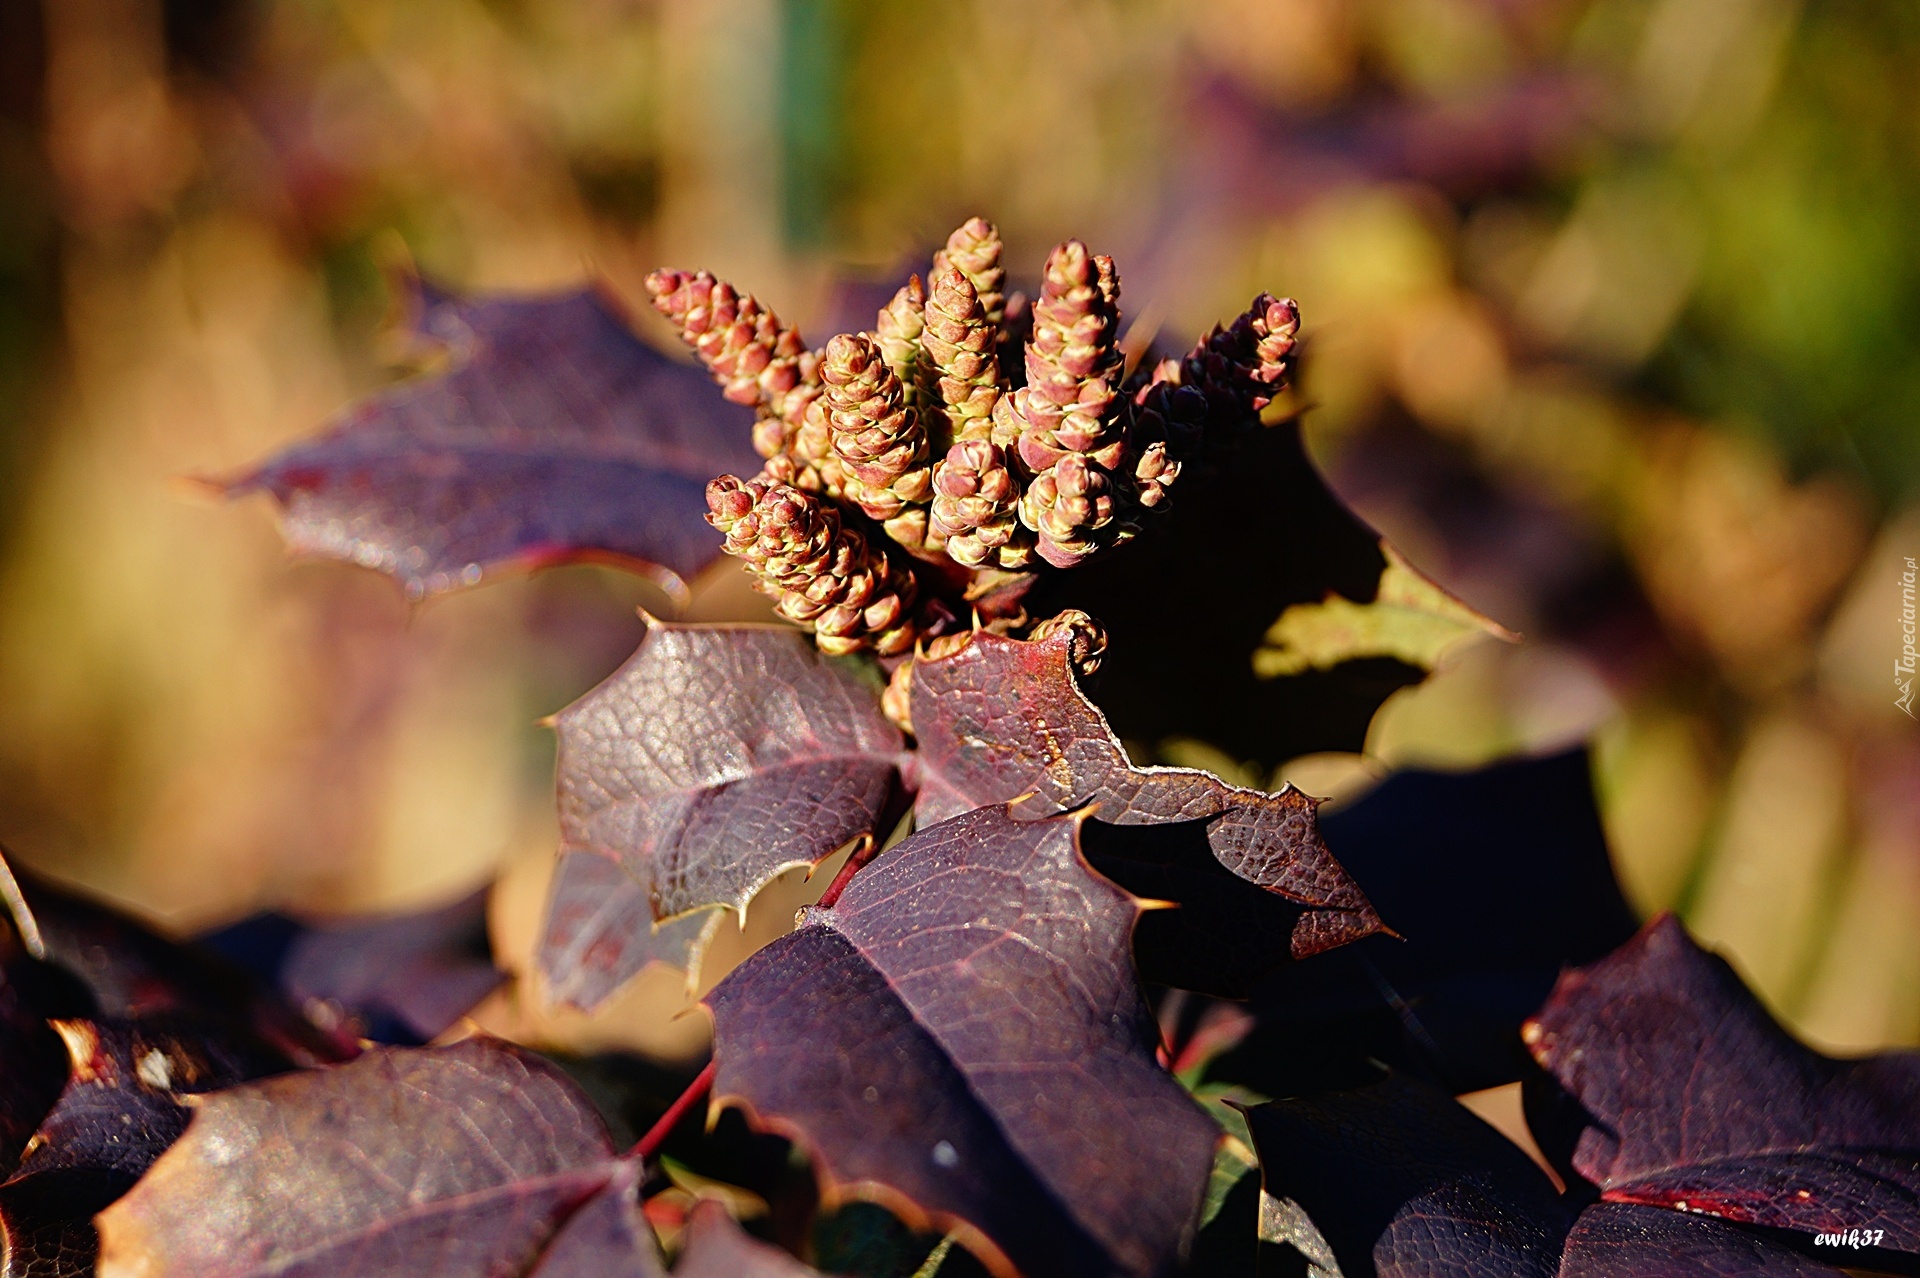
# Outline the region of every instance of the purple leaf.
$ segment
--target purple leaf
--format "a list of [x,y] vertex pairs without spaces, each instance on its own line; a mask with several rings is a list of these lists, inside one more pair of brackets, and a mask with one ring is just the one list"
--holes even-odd
[[[376,1049],[345,1065],[247,1084],[202,1099],[187,1131],[128,1194],[99,1216],[103,1268],[150,1274],[313,1276],[353,1273],[430,1273],[446,1277],[524,1274],[564,1242],[558,1274],[587,1273],[622,1227],[602,1195],[612,1188],[630,1194],[634,1177],[612,1148],[605,1125],[585,1096],[558,1068],[523,1049],[490,1039],[472,1039],[444,1048]],[[564,1226],[590,1205],[594,1212],[571,1239]]]
[[1396,1074],[1365,1087],[1261,1105],[1246,1111],[1267,1194],[1293,1209],[1270,1213],[1284,1223],[1281,1236],[1311,1258],[1328,1248],[1348,1278],[1554,1278],[1571,1216],[1547,1178],[1517,1147],[1442,1091]]
[[833,908],[807,910],[800,928],[753,955],[708,996],[716,1027],[716,1096],[744,1101],[761,1122],[797,1136],[812,1152],[830,1190],[881,1200],[918,1228],[926,1218],[952,1228],[998,1272],[1162,1274],[1171,1268],[1190,1235],[1208,1178],[1218,1129],[1154,1061],[1155,1028],[1135,982],[1128,943],[1140,906],[1125,892],[1092,872],[1077,849],[1078,816],[1020,820],[993,806],[918,831],[853,878]]
[[1814,1278],[1837,1273],[1777,1241],[1703,1216],[1658,1208],[1602,1203],[1575,1215],[1532,1161],[1505,1138],[1437,1088],[1397,1074],[1361,1087],[1261,1105],[1246,1111],[1270,1201],[1263,1213],[1263,1239],[1291,1244],[1324,1269],[1331,1260],[1347,1278],[1692,1278]]
[[527,1278],[665,1278],[666,1270],[655,1236],[639,1205],[640,1168],[633,1162],[621,1162],[609,1178],[608,1184],[571,1215]]
[[[757,890],[787,868],[813,865],[849,841],[875,829],[895,794],[902,740],[879,709],[877,688],[853,661],[822,657],[805,634],[788,628],[683,626],[652,621],[640,647],[618,672],[554,718],[559,737],[559,802],[563,851],[596,854],[619,864],[644,887],[650,917],[662,921],[715,904],[743,911]],[[555,938],[549,928],[550,951],[573,944],[571,930]]]
[[674,1270],[675,1278],[822,1278],[816,1270],[799,1262],[783,1250],[748,1236],[720,1203],[709,1199],[696,1204],[688,1218],[681,1257]]
[[483,889],[454,904],[435,909],[383,916],[299,920],[276,914],[257,915],[201,939],[201,943],[242,963],[280,989],[298,1008],[324,1007],[330,1022],[346,1024],[357,1037],[415,1046],[438,1036],[507,979],[492,962],[487,926],[487,892]]
[[180,1098],[225,1087],[288,1068],[283,1058],[259,1052],[247,1038],[229,1039],[216,1028],[171,1018],[142,1022],[55,1021],[70,1058],[70,1074],[59,1100],[39,1126],[16,1172],[0,1188],[0,1225],[6,1233],[6,1275],[91,1273],[98,1244],[91,1217],[123,1194],[186,1128],[190,1111]]
[[1825,1057],[1799,1044],[1765,1012],[1725,961],[1696,947],[1676,920],[1663,914],[1621,949],[1586,968],[1567,972],[1523,1034],[1535,1059],[1589,1116],[1571,1146],[1571,1167],[1613,1202],[1657,1205],[1806,1234],[1884,1229],[1879,1245],[1887,1251],[1920,1252],[1920,1053],[1905,1052],[1845,1061]]
[[1582,1213],[1569,1235],[1558,1278],[1840,1278],[1841,1271],[1816,1262],[1774,1240],[1710,1218],[1650,1207],[1601,1202]]
[[551,999],[591,1010],[653,962],[692,971],[726,907],[711,907],[656,924],[645,887],[622,866],[594,852],[562,851],[550,890],[545,923],[537,956]]
[[1326,843],[1401,937],[1371,937],[1305,965],[1288,965],[1263,983],[1252,999],[1259,1024],[1241,1052],[1221,1066],[1264,1095],[1288,1094],[1299,1084],[1274,1075],[1298,1062],[1289,1046],[1309,1034],[1323,1057],[1337,1051],[1376,1058],[1439,1082],[1452,1094],[1513,1082],[1529,1066],[1518,1038],[1520,1023],[1541,1006],[1563,966],[1596,960],[1632,936],[1638,926],[1615,881],[1584,749],[1548,757],[1520,759],[1465,773],[1410,771],[1395,774],[1354,802],[1320,819]]
[[[1138,894],[1182,901],[1181,918],[1142,923],[1142,962],[1148,979],[1178,981],[1221,993],[1240,993],[1256,977],[1289,957],[1302,958],[1378,931],[1382,924],[1364,895],[1320,841],[1313,800],[1290,788],[1271,794],[1234,787],[1195,769],[1134,767],[1099,709],[1083,696],[1072,673],[1068,634],[1033,643],[978,632],[958,653],[916,664],[911,685],[920,820],[934,821],[986,804],[1020,800],[1020,814],[1060,812],[1091,803],[1098,823],[1138,830],[1089,834],[1089,850],[1101,870]],[[1236,894],[1247,883],[1280,900]],[[1162,971],[1154,959],[1187,961],[1178,969]],[[1212,953],[1197,954],[1196,942],[1207,942]]]
[[414,285],[412,340],[442,349],[445,370],[384,389],[336,419],[327,432],[222,485],[229,495],[269,491],[284,509],[286,536],[295,550],[344,559],[394,574],[413,597],[475,583],[488,570],[507,563],[542,564],[595,555],[654,565],[670,578],[689,578],[719,553],[721,538],[705,522],[704,485],[718,473],[752,473],[758,464],[749,442],[751,413],[722,401],[702,372],[674,362],[641,342],[595,289],[539,298],[485,297],[467,301]]
[[290,1064],[309,1065],[346,1059],[357,1051],[351,1039],[324,1032],[242,970],[209,951],[167,939],[120,911],[22,873],[18,882],[48,967],[39,974],[31,997],[44,1016],[77,1019],[142,1019],[169,1013],[218,1022],[228,1035],[251,1034],[261,1049],[282,1053]]

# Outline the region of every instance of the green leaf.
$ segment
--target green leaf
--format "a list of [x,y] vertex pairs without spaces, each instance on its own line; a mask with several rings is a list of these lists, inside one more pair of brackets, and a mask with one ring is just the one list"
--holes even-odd
[[1242,1180],[1258,1175],[1258,1161],[1251,1148],[1239,1138],[1230,1137],[1222,1143],[1216,1155],[1200,1217],[1200,1226],[1203,1230],[1212,1225],[1225,1206],[1229,1197]]
[[1384,656],[1430,671],[1458,646],[1487,634],[1511,642],[1519,637],[1473,609],[1415,570],[1390,543],[1382,540],[1379,545],[1386,562],[1371,602],[1360,602],[1330,590],[1319,603],[1292,604],[1268,629],[1264,644],[1252,654],[1256,676],[1269,679],[1328,669],[1348,660]]

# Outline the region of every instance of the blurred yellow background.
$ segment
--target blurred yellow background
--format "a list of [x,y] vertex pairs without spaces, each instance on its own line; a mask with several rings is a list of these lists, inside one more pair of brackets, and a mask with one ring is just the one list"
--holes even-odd
[[[1299,298],[1310,335],[1308,440],[1345,496],[1428,572],[1529,641],[1478,646],[1382,712],[1363,760],[1308,759],[1280,770],[1313,790],[1410,763],[1462,766],[1588,738],[1621,875],[1638,908],[1678,908],[1798,1030],[1835,1049],[1920,1042],[1920,730],[1895,707],[1903,564],[1920,553],[1920,8],[1858,0],[958,0],[943,5],[772,0],[45,0],[0,8],[0,836],[24,861],[96,887],[184,930],[270,904],[345,911],[437,902],[510,870],[495,920],[509,956],[529,948],[553,842],[550,737],[534,721],[592,686],[639,638],[632,605],[666,601],[615,573],[578,567],[410,607],[390,581],[342,564],[287,564],[265,504],[210,504],[182,477],[227,473],[316,427],[380,382],[381,259],[404,249],[435,280],[466,289],[557,288],[598,274],[631,298],[654,265],[704,266],[751,288],[819,341],[876,279],[894,279],[968,213],[997,220],[1018,274],[1071,234],[1118,258],[1129,316],[1178,347],[1263,287]],[[1194,742],[1161,753],[1247,773]],[[627,1038],[682,1049],[698,1025]]]

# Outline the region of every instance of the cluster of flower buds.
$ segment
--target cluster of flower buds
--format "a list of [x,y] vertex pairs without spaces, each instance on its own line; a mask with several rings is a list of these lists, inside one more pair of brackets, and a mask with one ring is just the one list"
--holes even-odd
[[874,337],[888,367],[901,381],[904,393],[911,401],[916,395],[922,361],[922,343],[926,294],[920,277],[915,274],[877,315]]
[[842,499],[860,508],[870,518],[881,523],[894,540],[917,551],[927,539],[927,508],[932,490],[927,437],[916,409],[906,403],[903,383],[886,362],[881,348],[872,336],[842,334],[831,339],[819,366],[824,391],[809,407],[809,414],[824,422],[832,452],[842,468]]
[[1163,360],[1133,393],[1131,421],[1133,498],[1143,509],[1158,509],[1168,500],[1167,489],[1178,479],[1183,462],[1198,456],[1204,447],[1217,453],[1259,425],[1261,412],[1290,383],[1300,323],[1297,305],[1290,299],[1276,299],[1264,292],[1229,327],[1217,327],[1182,360]]
[[868,647],[885,656],[907,651],[915,636],[912,611],[917,586],[912,574],[857,529],[845,526],[838,507],[830,499],[777,482],[721,476],[707,486],[708,521],[725,535],[725,549],[748,564],[760,589],[775,599],[780,616],[814,630],[821,651],[840,655]]
[[954,233],[928,299],[923,346],[934,378],[929,400],[939,411],[948,447],[934,471],[933,528],[943,540],[949,557],[970,568],[1026,569],[1032,562],[1033,540],[1016,519],[1022,490],[1008,454],[1012,436],[995,439],[994,417],[1005,395],[999,368],[1000,323],[988,309],[988,300],[1004,314],[1003,273],[998,269],[999,243],[991,225],[976,219]]
[[935,275],[923,312],[922,350],[931,393],[925,397],[931,412],[936,413],[946,441],[984,437],[1000,393],[997,350],[998,321],[992,318],[972,281],[957,267],[950,266]]
[[820,394],[819,356],[806,348],[798,333],[752,296],[705,272],[662,270],[651,273],[645,282],[655,308],[676,325],[681,335],[722,387],[727,400],[756,408],[753,443],[762,458],[786,458],[795,464],[787,467],[789,481],[817,492],[828,488],[818,464],[827,458],[826,440],[817,438],[812,456],[797,446],[809,404]]
[[755,480],[722,477],[709,489],[710,518],[788,618],[813,626],[825,649],[904,652],[916,638],[914,559],[979,571],[1073,567],[1130,539],[1167,506],[1184,469],[1252,428],[1291,375],[1300,324],[1295,304],[1263,294],[1242,316],[1206,335],[1184,358],[1164,360],[1128,381],[1119,336],[1119,280],[1111,260],[1070,239],[1047,256],[1037,298],[1007,291],[1002,242],[994,225],[975,217],[956,230],[935,257],[925,282],[915,275],[878,314],[872,333],[836,336],[823,350],[811,350],[769,308],[704,272],[657,271],[646,281],[653,300],[733,400],[756,407],[755,446],[767,462]]
[[1263,292],[1246,311],[1225,328],[1217,327],[1181,362],[1181,383],[1201,389],[1209,401],[1216,443],[1227,442],[1219,435],[1257,425],[1257,415],[1285,388],[1291,376],[1300,325],[1298,306],[1290,299],[1277,299]]
[[1078,609],[1068,609],[1035,625],[1027,637],[1031,642],[1042,642],[1063,636],[1068,644],[1068,659],[1076,675],[1084,680],[1098,671],[1108,646],[1108,636],[1103,626],[1088,614]]

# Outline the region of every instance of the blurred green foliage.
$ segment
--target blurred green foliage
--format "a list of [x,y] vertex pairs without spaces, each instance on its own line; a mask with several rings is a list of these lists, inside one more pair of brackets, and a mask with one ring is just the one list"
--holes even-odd
[[1711,125],[1625,150],[1587,181],[1604,184],[1622,171],[1649,170],[1677,185],[1700,220],[1705,248],[1695,289],[1673,330],[1647,364],[1638,389],[1704,416],[1737,415],[1758,423],[1801,470],[1844,466],[1887,501],[1912,493],[1920,479],[1920,8],[1861,0],[1839,0],[1788,13],[1778,83],[1750,124],[1716,136]]

